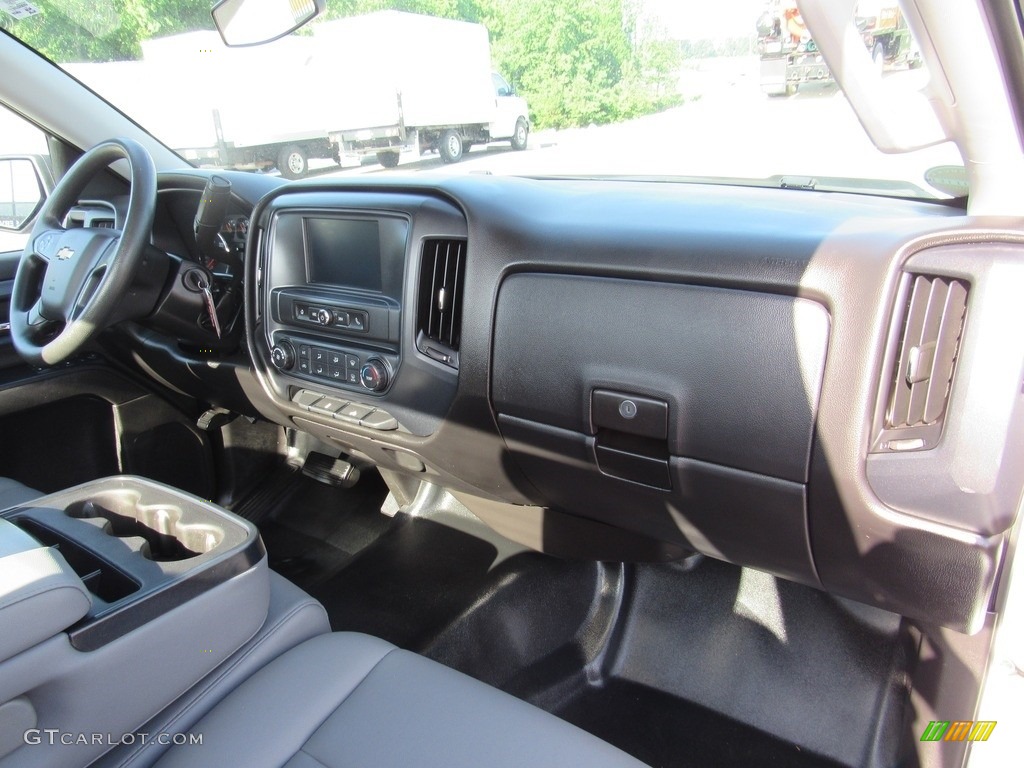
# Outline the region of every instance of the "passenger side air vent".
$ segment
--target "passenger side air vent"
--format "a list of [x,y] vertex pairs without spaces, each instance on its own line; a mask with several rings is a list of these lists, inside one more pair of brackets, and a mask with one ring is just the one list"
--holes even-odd
[[461,324],[466,246],[466,240],[450,239],[431,239],[424,242],[421,262],[417,317],[418,321],[417,347],[424,355],[457,369],[461,337]]
[[906,297],[896,352],[883,423],[886,438],[876,446],[883,450],[918,450],[933,447],[941,433],[941,425],[946,411],[965,321],[969,285],[964,281],[951,278],[923,275],[907,275],[904,290]]

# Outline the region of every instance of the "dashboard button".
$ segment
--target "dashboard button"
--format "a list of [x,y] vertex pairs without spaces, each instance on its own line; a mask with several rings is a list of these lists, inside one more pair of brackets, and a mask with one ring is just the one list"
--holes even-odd
[[345,367],[344,357],[343,353],[333,351],[329,351],[328,356],[328,361],[329,365],[334,366]]
[[343,367],[329,366],[329,376],[332,380],[341,381],[346,381],[346,372]]
[[345,401],[330,397],[325,397],[310,406],[310,410],[327,415],[332,415],[347,405]]
[[311,374],[311,364],[308,358],[302,358],[300,357],[298,361],[298,369],[300,373]]
[[292,398],[292,402],[302,407],[308,407],[319,400],[324,396],[318,393],[307,390],[301,390]]
[[340,310],[333,310],[334,325],[342,327],[348,327],[351,318],[347,312]]
[[293,346],[287,341],[281,341],[274,345],[271,351],[271,360],[273,365],[278,369],[284,371],[290,370],[293,366],[295,361],[295,355]]
[[349,403],[335,414],[336,417],[346,420],[357,422],[370,414],[373,409],[354,403]]
[[317,376],[326,377],[329,375],[329,366],[324,362],[312,362],[312,373]]
[[320,348],[313,348],[311,354],[311,358],[314,363],[322,361],[326,362],[328,358],[328,351]]
[[359,423],[363,426],[383,431],[393,430],[398,428],[398,423],[396,419],[385,411],[380,410],[376,410],[360,420]]
[[346,379],[348,383],[356,385],[360,384],[360,376],[358,367],[357,369],[348,368],[347,370]]
[[662,440],[667,438],[668,420],[668,405],[664,401],[606,390],[594,390],[592,398],[592,420],[595,430],[602,428],[614,430],[640,436]]
[[353,312],[349,314],[348,322],[348,326],[351,330],[360,331],[366,330],[367,324],[367,315],[363,312]]
[[310,357],[311,349],[309,345],[303,344],[299,344],[299,357],[309,359]]
[[360,370],[360,382],[367,389],[377,392],[383,391],[387,388],[390,377],[389,369],[386,363],[382,360],[378,358],[369,358]]

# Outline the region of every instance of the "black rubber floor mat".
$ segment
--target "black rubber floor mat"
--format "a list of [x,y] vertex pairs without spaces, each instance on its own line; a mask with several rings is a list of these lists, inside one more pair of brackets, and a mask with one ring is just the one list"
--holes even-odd
[[368,632],[405,648],[419,648],[471,603],[497,554],[493,546],[473,536],[427,520],[415,519],[399,514],[385,533],[364,549],[340,572],[317,587],[313,593],[326,607],[334,630]]
[[383,515],[379,511],[388,491],[378,473],[369,471],[354,488],[331,487],[293,471],[267,491],[262,500],[263,508],[249,504],[246,512],[258,520],[261,534],[268,551],[271,568],[318,598],[324,594],[320,584],[330,579],[358,553],[378,538],[392,526],[393,520]]
[[567,704],[555,714],[603,738],[655,768],[735,768],[739,766],[756,766],[768,768],[840,768],[839,764],[811,754],[762,732],[676,697],[648,688],[613,679],[600,686],[581,686]]

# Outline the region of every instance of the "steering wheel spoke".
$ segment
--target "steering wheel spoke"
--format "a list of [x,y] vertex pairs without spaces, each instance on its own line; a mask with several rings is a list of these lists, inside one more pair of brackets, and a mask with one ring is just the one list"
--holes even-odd
[[37,328],[49,322],[42,314],[42,303],[40,298],[26,313],[26,321],[27,325],[33,328]]
[[100,259],[96,265],[91,269],[78,295],[75,299],[70,314],[70,319],[75,320],[79,317],[92,300],[108,268],[108,259]]
[[25,312],[25,321],[32,334],[37,337],[45,334],[55,329],[63,321],[50,319],[44,315],[43,304],[41,297],[34,305]]

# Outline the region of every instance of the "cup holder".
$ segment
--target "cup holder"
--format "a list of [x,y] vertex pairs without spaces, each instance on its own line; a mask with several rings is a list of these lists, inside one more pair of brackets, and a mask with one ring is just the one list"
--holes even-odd
[[182,522],[182,510],[175,506],[164,504],[142,504],[139,495],[133,492],[111,494],[73,503],[64,510],[69,517],[95,522],[112,536],[126,539],[137,538],[146,541],[141,547],[141,553],[153,561],[170,562],[186,560],[211,551],[220,544],[224,536],[223,531],[209,525]]

